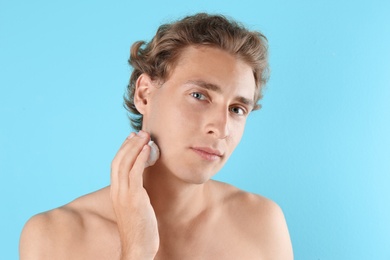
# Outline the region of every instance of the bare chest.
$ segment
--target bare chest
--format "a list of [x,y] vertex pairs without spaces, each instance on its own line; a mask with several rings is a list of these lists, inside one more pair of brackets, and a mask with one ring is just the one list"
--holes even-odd
[[182,259],[261,259],[259,247],[243,232],[231,223],[226,222],[220,219],[219,221],[207,221],[182,229],[174,229],[160,230],[160,247],[155,259],[160,260],[171,259],[169,260]]
[[116,225],[105,223],[106,224],[90,226],[83,230],[79,234],[75,234],[73,241],[71,241],[67,251],[63,255],[67,256],[63,258],[55,258],[58,259],[85,259],[106,260],[120,259],[120,255],[121,251],[120,246],[120,240]]
[[[186,230],[160,230],[160,248],[155,258],[156,260],[195,259],[261,259],[259,250],[252,241],[249,241],[244,235],[237,232],[232,228],[217,225],[209,229],[199,227]],[[120,240],[117,230],[104,228],[99,230],[91,231],[84,235],[83,239],[73,245],[73,249],[68,251],[66,259],[92,259],[96,260],[113,259],[120,259]]]
[[[181,259],[261,259],[259,245],[248,236],[247,233],[228,220],[221,218],[210,218],[206,217],[194,222],[189,225],[172,227],[173,226],[165,227],[159,224],[159,229],[160,243],[159,250],[155,258],[156,260],[167,259],[172,260]],[[77,235],[76,234],[70,250],[62,256],[67,255],[64,259],[92,259],[97,260],[102,259],[120,259],[121,245],[116,223],[98,222],[98,223],[90,225],[84,231]]]

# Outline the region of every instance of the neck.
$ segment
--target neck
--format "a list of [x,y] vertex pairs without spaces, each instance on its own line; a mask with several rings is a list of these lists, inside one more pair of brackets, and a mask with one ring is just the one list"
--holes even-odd
[[178,178],[161,165],[157,165],[145,169],[144,176],[144,186],[147,191],[159,222],[172,223],[178,224],[183,223],[188,223],[204,211],[209,203],[207,184],[194,184],[188,183]]

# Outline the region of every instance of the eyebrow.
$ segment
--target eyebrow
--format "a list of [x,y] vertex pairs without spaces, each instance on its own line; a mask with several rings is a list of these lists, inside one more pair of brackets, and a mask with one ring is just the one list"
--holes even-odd
[[218,93],[222,93],[222,90],[220,86],[210,83],[200,80],[188,80],[187,83],[196,85],[202,88],[209,90],[214,91]]
[[250,106],[251,109],[255,108],[254,107],[254,101],[244,97],[240,96],[236,99],[240,102],[248,106]]
[[[221,87],[215,84],[209,83],[202,80],[190,80],[185,83],[189,84],[193,84],[205,89],[217,92],[218,93],[222,93],[222,91]],[[254,104],[254,100],[252,100],[242,96],[239,96],[235,98],[235,99],[244,104],[251,107],[253,110]]]

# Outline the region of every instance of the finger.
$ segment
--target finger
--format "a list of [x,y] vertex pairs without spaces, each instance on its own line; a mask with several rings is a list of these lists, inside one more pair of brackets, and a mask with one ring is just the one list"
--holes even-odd
[[133,133],[128,136],[118,151],[114,159],[114,163],[115,161],[117,166],[124,160],[129,159],[130,156],[131,158],[133,147],[136,151],[136,155],[134,158],[134,162],[136,158],[136,157],[142,149],[143,146],[150,138],[149,134],[143,131],[141,131],[137,134]]
[[150,153],[150,149],[151,149],[149,145],[145,144],[142,149],[133,166],[130,172],[129,177],[129,181],[131,189],[135,189],[143,187],[143,174],[145,167],[145,165],[148,159]]
[[141,130],[138,134],[131,138],[131,140],[127,141],[124,145],[118,152],[117,156],[119,171],[123,172],[127,174],[129,173],[135,162],[143,147],[148,141],[150,138],[148,134],[142,131]]
[[118,149],[121,149],[124,145],[128,143],[130,139],[131,140],[135,135],[136,137],[136,133],[135,132],[131,132],[130,134],[125,140],[122,144],[120,148]]
[[137,158],[143,147],[147,142],[149,135],[144,132],[135,135],[127,141],[123,146],[118,152],[114,160],[113,167],[113,174],[117,176],[118,188],[118,192],[124,191],[128,190],[129,186],[129,181],[128,176]]
[[[118,174],[118,168],[117,164],[119,164],[119,162],[118,153],[117,153],[112,162],[111,167],[111,172],[110,176],[111,182],[110,193],[111,191],[111,198],[118,190],[119,181]],[[134,137],[137,134],[133,132],[125,139],[118,151],[122,149],[124,146],[124,145],[128,143],[130,139]]]
[[129,190],[129,176],[131,169],[132,169],[135,162],[142,149],[143,145],[145,145],[145,140],[142,140],[142,138],[135,136],[133,142],[132,142],[125,145],[122,151],[123,152],[123,156],[120,160],[120,161],[117,174],[118,176],[118,189],[119,194],[126,196]]
[[[123,167],[123,165],[129,164],[133,164],[139,152],[142,148],[143,144],[142,140],[139,138],[138,142],[132,139],[137,136],[135,133],[131,133],[126,139],[121,146],[114,158],[111,165],[111,192],[112,196],[116,196],[120,190],[127,189],[128,187],[128,178],[127,176],[129,172],[129,167]],[[133,161],[129,160],[133,157]]]

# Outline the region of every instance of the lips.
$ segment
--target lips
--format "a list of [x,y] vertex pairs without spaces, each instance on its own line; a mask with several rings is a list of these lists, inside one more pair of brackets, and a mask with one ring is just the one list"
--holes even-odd
[[217,150],[207,147],[192,147],[191,149],[200,156],[204,159],[210,161],[214,161],[220,159],[223,155],[223,153]]

